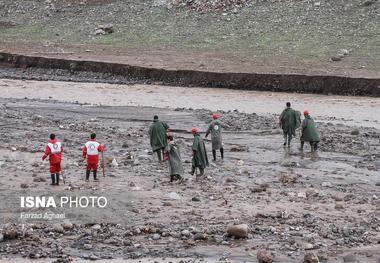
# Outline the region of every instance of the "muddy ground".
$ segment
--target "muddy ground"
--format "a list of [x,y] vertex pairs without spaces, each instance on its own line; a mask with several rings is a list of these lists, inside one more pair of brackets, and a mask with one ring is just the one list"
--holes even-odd
[[[257,262],[256,256],[259,249],[264,248],[273,253],[275,262],[303,262],[305,253],[311,252],[318,255],[321,262],[379,262],[380,222],[379,218],[380,178],[380,130],[378,126],[379,100],[371,98],[316,96],[277,93],[243,92],[220,89],[210,89],[211,98],[200,98],[198,105],[187,105],[182,88],[170,88],[157,86],[138,86],[41,81],[0,80],[1,99],[0,124],[1,169],[0,214],[1,224],[0,261],[37,259],[41,262],[102,259],[106,262],[119,262],[125,259],[170,262],[190,262],[202,260],[206,262]],[[191,151],[191,127],[198,127],[204,134],[211,112],[219,109],[225,128],[224,137],[226,156],[224,161],[211,162],[204,178],[197,182],[193,176],[187,175],[182,183],[169,183],[167,164],[160,165],[151,153],[147,133],[153,115],[157,114],[170,125],[180,146],[186,171],[190,171]],[[282,148],[282,134],[277,125],[277,117],[282,108],[281,98],[294,101],[295,109],[303,110],[305,101],[312,105],[322,139],[320,152],[311,153],[308,147],[301,153],[297,138],[290,149]],[[109,204],[104,208],[20,208],[20,195],[64,196],[106,196]],[[106,145],[106,177],[101,177],[99,182],[84,182],[84,163],[81,156],[81,148],[90,133],[96,131],[98,140]],[[56,187],[49,186],[48,163],[40,160],[48,135],[54,131],[65,146],[63,166],[66,183]],[[240,223],[248,224],[250,228],[248,239],[235,239],[226,235],[227,225]],[[20,219],[21,213],[47,213],[65,214],[65,219],[41,220]],[[243,108],[235,105],[249,105],[248,99],[252,98],[252,107]],[[193,88],[193,94],[201,93],[201,89]],[[209,152],[212,143],[206,141]],[[273,106],[264,108],[261,103]],[[196,97],[189,98],[195,104]]]

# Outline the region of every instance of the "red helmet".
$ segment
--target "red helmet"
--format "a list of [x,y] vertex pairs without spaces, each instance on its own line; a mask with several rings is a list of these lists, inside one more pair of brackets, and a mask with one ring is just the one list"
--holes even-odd
[[192,134],[198,133],[196,132],[198,131],[197,128],[192,128],[191,131]]
[[219,115],[214,113],[213,115],[212,113],[212,117],[214,120],[219,118],[220,116]]
[[304,111],[304,116],[308,116],[309,115],[309,111],[307,110]]

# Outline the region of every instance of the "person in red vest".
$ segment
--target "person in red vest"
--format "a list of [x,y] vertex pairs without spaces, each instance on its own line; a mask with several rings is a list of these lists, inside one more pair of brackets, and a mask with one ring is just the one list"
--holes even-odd
[[89,181],[90,172],[93,171],[94,181],[98,181],[97,176],[97,172],[99,160],[99,152],[101,152],[104,150],[104,146],[96,141],[96,135],[97,134],[93,133],[90,136],[90,140],[87,142],[83,148],[83,156],[86,160],[87,157],[86,179],[86,181]]
[[41,160],[45,160],[48,156],[49,157],[50,167],[51,179],[52,181],[51,185],[59,185],[60,174],[61,170],[61,164],[63,148],[61,142],[56,141],[56,135],[54,134],[50,134],[50,139],[47,145],[46,145],[44,154]]

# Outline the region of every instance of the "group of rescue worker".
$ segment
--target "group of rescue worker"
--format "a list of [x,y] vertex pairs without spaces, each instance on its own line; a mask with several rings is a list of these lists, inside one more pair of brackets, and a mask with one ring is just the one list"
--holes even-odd
[[281,114],[279,120],[279,126],[283,129],[284,141],[283,145],[290,147],[291,139],[296,136],[296,131],[301,125],[301,135],[300,139],[301,143],[300,149],[303,150],[305,142],[309,142],[311,147],[312,152],[318,150],[318,143],[320,142],[320,138],[315,126],[314,120],[310,115],[309,111],[307,110],[304,111],[304,119],[301,123],[301,113],[291,108],[291,103],[287,101],[286,107]]
[[[51,185],[59,185],[60,175],[62,171],[61,166],[63,147],[61,142],[57,141],[55,134],[50,134],[50,139],[47,144],[45,148],[44,154],[41,159],[44,160],[49,156],[50,167],[51,181]],[[104,151],[104,146],[96,141],[96,134],[92,133],[89,140],[85,144],[82,149],[82,154],[84,159],[87,159],[86,172],[86,181],[89,181],[91,170],[93,173],[94,181],[98,181],[97,174],[98,167],[99,163],[99,153]]]
[[[158,116],[154,116],[152,124],[149,129],[150,144],[153,152],[157,154],[158,160],[161,163],[168,160],[169,166],[170,181],[181,180],[184,173],[181,156],[180,149],[175,140],[168,124],[159,120]],[[301,123],[301,113],[291,108],[291,103],[287,102],[286,107],[281,114],[279,120],[279,125],[283,129],[284,141],[283,146],[290,146],[292,138],[296,136],[296,130],[301,126],[301,135],[300,137],[301,145],[300,149],[303,150],[304,142],[309,142],[312,151],[317,151],[320,139],[314,121],[311,117],[309,111],[304,110],[304,119]],[[57,141],[55,134],[51,134],[42,159],[43,161],[49,156],[50,164],[50,170],[52,185],[59,185],[63,147],[61,143]],[[192,151],[192,165],[190,173],[192,175],[197,174],[196,170],[199,169],[199,176],[203,176],[205,168],[209,166],[209,163],[205,144],[197,128],[192,128],[191,132],[193,136]],[[97,172],[99,161],[99,153],[104,152],[104,146],[96,141],[96,134],[93,133],[83,147],[82,152],[84,158],[87,159],[86,174],[86,181],[89,181],[91,170],[93,173],[94,181],[97,181]],[[224,157],[224,151],[222,139],[222,123],[218,114],[212,114],[212,121],[209,125],[205,135],[206,139],[211,133],[212,150],[213,160],[216,161],[218,150],[222,160]]]

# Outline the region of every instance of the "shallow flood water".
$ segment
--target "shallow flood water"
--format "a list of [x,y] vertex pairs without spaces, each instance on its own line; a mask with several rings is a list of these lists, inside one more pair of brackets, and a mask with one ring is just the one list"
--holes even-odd
[[222,89],[215,88],[179,87],[152,85],[119,85],[111,84],[63,82],[55,81],[40,81],[0,79],[1,98],[29,98],[48,99],[61,101],[86,103],[113,106],[141,106],[165,108],[192,108],[197,109],[206,108],[212,110],[232,110],[237,109],[242,112],[264,114],[280,114],[288,100],[292,103],[294,108],[302,112],[306,109],[310,111],[312,116],[319,120],[350,125],[355,125],[380,128],[380,98],[344,96],[332,96],[312,94],[280,93]]

